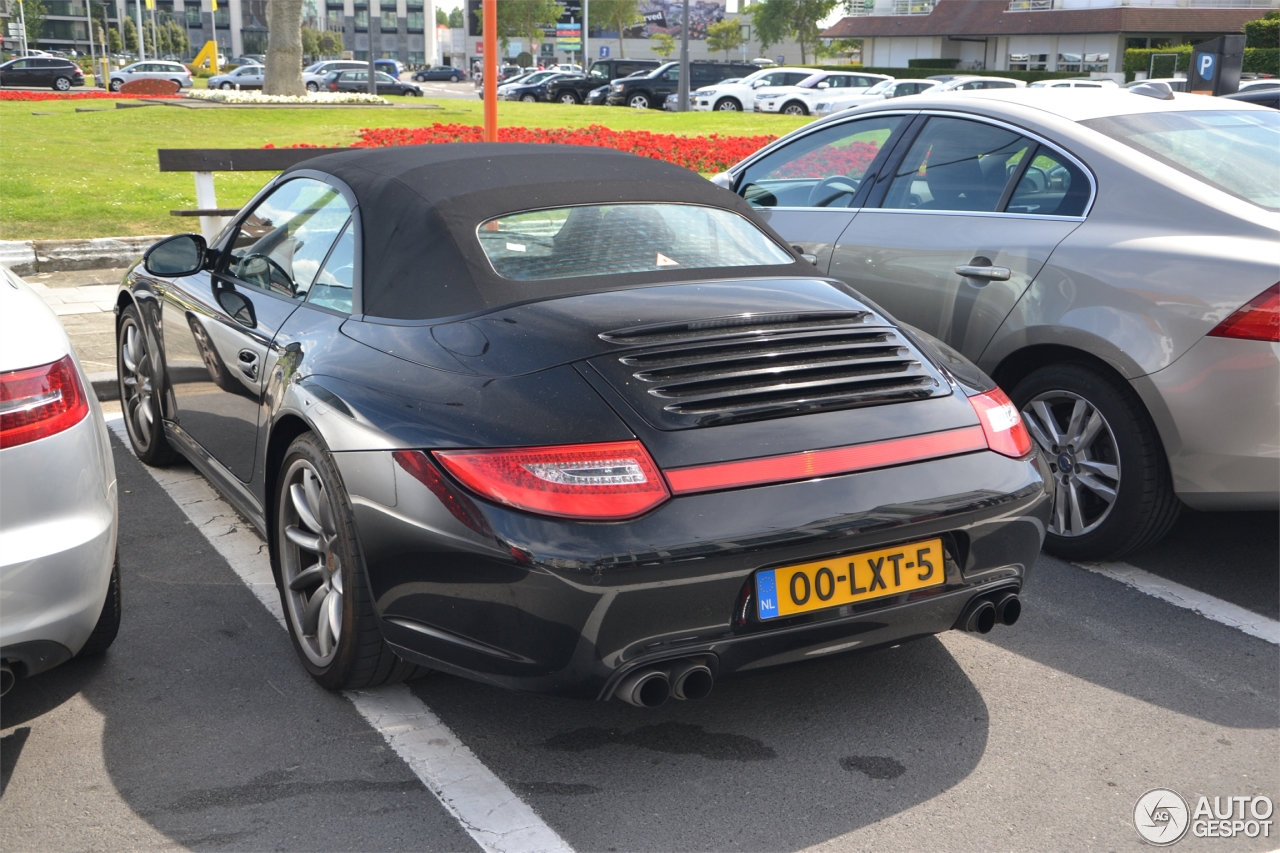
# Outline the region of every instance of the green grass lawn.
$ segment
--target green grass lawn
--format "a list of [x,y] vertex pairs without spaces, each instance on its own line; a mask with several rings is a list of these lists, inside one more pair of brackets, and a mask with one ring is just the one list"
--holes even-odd
[[[482,125],[482,103],[477,99],[425,99],[442,107],[436,110],[351,109],[347,110],[215,109],[195,110],[161,106],[117,110],[112,101],[0,102],[0,239],[44,239],[163,234],[194,227],[194,220],[171,218],[169,210],[195,208],[193,177],[187,173],[159,173],[156,152],[158,148],[247,148],[298,143],[343,146],[356,142],[360,128],[423,126],[436,122]],[[771,115],[708,113],[681,114],[613,108],[503,102],[498,111],[503,126],[572,127],[600,124],[617,130],[634,129],[689,135],[783,135],[807,120]],[[240,206],[273,175],[267,173],[217,173],[214,178],[220,207]],[[418,98],[391,98],[395,101],[423,104]]]

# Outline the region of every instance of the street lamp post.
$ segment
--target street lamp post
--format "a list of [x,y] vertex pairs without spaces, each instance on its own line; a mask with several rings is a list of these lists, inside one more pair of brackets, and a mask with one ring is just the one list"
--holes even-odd
[[679,81],[678,86],[678,111],[683,112],[688,110],[689,88],[689,17],[690,13],[689,0],[683,0],[683,9]]

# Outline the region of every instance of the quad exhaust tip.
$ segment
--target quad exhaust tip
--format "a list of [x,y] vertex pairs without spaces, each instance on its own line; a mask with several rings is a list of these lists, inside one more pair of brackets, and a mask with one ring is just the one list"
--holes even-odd
[[661,706],[670,698],[693,701],[704,699],[710,694],[714,684],[714,675],[703,657],[693,657],[670,662],[658,667],[646,667],[625,677],[614,691],[614,697],[637,707],[654,708]]
[[1014,625],[1020,617],[1022,606],[1018,594],[1010,592],[998,598],[995,604],[996,618],[999,623],[1008,626]]
[[983,634],[989,633],[996,624],[1011,626],[1017,622],[1021,614],[1022,607],[1019,595],[1014,592],[1008,591],[1003,593],[998,593],[989,598],[980,598],[970,603],[960,619],[957,626],[967,631]]

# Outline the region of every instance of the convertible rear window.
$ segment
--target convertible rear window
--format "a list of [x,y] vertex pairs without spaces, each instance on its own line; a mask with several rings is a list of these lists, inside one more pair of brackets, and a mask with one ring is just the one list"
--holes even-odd
[[1249,111],[1215,110],[1140,114],[1089,120],[1082,123],[1180,171],[1226,192],[1270,210],[1280,209],[1280,113],[1269,110]]
[[495,272],[508,279],[530,281],[672,270],[781,265],[795,263],[795,259],[746,218],[731,211],[697,205],[632,203],[612,205],[592,205],[524,212],[491,219],[481,224],[476,235]]

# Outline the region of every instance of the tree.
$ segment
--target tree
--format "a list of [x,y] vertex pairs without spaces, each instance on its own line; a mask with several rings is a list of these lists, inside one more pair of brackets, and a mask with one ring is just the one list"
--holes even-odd
[[341,41],[332,31],[324,31],[320,37],[320,52],[321,56],[330,57],[338,54],[341,49]]
[[563,13],[563,9],[557,0],[503,0],[497,3],[498,35],[504,53],[506,53],[510,40],[516,38],[523,40],[530,46],[541,43],[544,27],[554,27]]
[[677,40],[674,36],[664,33],[656,33],[650,39],[650,41],[653,52],[664,59],[668,59],[675,50],[677,46]]
[[46,8],[41,0],[25,0],[23,7],[25,18],[25,28],[28,45],[33,46],[39,43],[47,14]]
[[138,47],[138,32],[136,26],[131,18],[126,17],[123,22],[123,38],[125,51],[131,53],[137,53]]
[[184,56],[190,53],[190,42],[184,27],[175,20],[169,20],[166,25],[170,33],[169,37],[174,53]]
[[320,48],[321,32],[313,28],[304,26],[302,27],[301,36],[303,55],[310,58],[321,56],[321,46]]
[[307,92],[301,73],[303,54],[301,28],[303,0],[271,0],[267,4],[268,45],[266,55],[266,67],[263,88],[264,94],[306,97]]
[[801,50],[801,64],[807,63],[809,54],[813,53],[820,40],[819,23],[827,17],[837,4],[838,0],[762,0],[751,8],[757,36],[764,50],[789,38],[795,38]]
[[449,15],[441,7],[436,7],[435,10],[436,26],[448,26],[449,20]]
[[1270,11],[1262,18],[1244,24],[1243,31],[1246,35],[1246,46],[1253,48],[1275,49],[1280,47],[1280,11]]
[[119,30],[113,27],[108,29],[107,34],[107,44],[109,52],[113,54],[119,54],[123,49],[123,45]]
[[596,0],[590,7],[590,22],[597,24],[602,31],[617,31],[619,40],[619,57],[625,59],[625,31],[639,22],[640,17],[638,0]]
[[816,57],[821,58],[840,58],[849,59],[861,52],[862,44],[861,39],[832,39],[825,43],[820,42],[815,49]]
[[450,28],[456,28],[460,29],[465,27],[465,18],[463,9],[459,7],[451,10],[448,14],[447,23]]
[[728,54],[742,45],[745,41],[740,23],[736,20],[724,19],[707,27],[706,47],[711,52],[724,52],[726,60],[730,59]]

